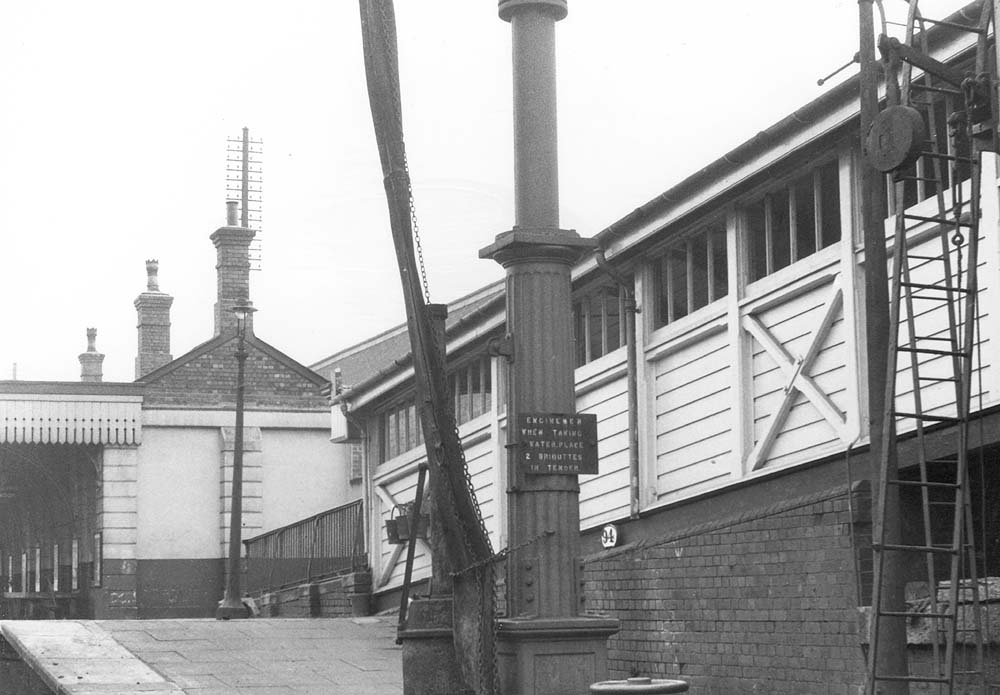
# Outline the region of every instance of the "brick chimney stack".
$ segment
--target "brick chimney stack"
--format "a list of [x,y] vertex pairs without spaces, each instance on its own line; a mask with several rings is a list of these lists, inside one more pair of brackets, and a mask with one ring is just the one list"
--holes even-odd
[[170,308],[174,298],[160,291],[158,281],[158,260],[146,260],[147,280],[147,290],[137,297],[134,304],[137,311],[138,351],[135,361],[135,378],[138,379],[172,360],[170,352]]
[[[217,250],[217,301],[214,308],[215,328],[215,335],[236,331],[236,318],[232,311],[233,307],[249,300],[250,296],[249,278],[250,270],[249,249],[256,232],[252,229],[237,226],[236,201],[227,201],[227,226],[219,228],[210,237]],[[247,317],[247,331],[252,335],[253,327],[252,315]]]
[[102,382],[103,378],[102,366],[105,355],[96,351],[95,343],[97,331],[96,328],[87,328],[86,332],[88,342],[87,351],[79,355],[79,359],[81,366],[81,381],[86,382]]

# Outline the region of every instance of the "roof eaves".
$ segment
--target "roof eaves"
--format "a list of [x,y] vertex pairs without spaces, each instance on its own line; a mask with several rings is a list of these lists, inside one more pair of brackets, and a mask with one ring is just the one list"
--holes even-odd
[[[637,208],[595,235],[599,247],[606,249],[612,243],[632,232],[636,225],[663,210],[678,206],[692,197],[695,192],[706,187],[710,182],[732,175],[748,164],[763,156],[780,144],[804,132],[846,105],[857,100],[860,77],[855,75],[768,127],[740,145]],[[962,31],[943,25],[936,25],[927,30],[930,51],[944,47],[963,35]],[[974,24],[977,17],[974,10],[980,3],[971,3],[948,17],[947,22]],[[855,108],[850,116],[830,124],[827,132],[838,129],[857,117]]]
[[0,380],[0,394],[64,395],[127,396],[141,398],[145,392],[144,385],[133,382],[112,382],[54,381]]

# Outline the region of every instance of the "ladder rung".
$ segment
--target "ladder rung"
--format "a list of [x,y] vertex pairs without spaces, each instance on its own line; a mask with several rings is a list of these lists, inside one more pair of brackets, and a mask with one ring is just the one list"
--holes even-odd
[[910,413],[898,411],[894,411],[893,415],[897,417],[901,417],[924,420],[933,422],[954,423],[962,422],[960,418],[948,416],[938,416],[934,415]]
[[893,179],[897,182],[905,182],[909,181],[926,182],[930,182],[942,185],[940,180],[935,178],[928,177],[912,176],[898,176]]
[[983,30],[977,27],[949,21],[945,20],[936,20],[924,17],[921,17],[919,21],[937,25],[944,26],[971,33],[980,34],[984,34]]
[[956,619],[956,615],[951,613],[931,613],[908,611],[886,611],[878,613],[880,616],[893,617],[917,617],[941,619]]
[[933,284],[908,282],[901,282],[900,285],[906,287],[947,292],[955,292],[968,294],[970,290],[967,288],[945,286]]
[[921,546],[897,544],[885,544],[873,543],[872,547],[877,550],[884,550],[910,552],[932,553],[951,554],[957,554],[958,551],[951,547],[931,546]]
[[970,223],[961,221],[962,220],[957,221],[951,218],[931,217],[904,213],[903,217],[906,219],[925,222],[933,222],[941,224],[962,226],[971,228],[973,226]]
[[933,488],[952,489],[958,488],[959,485],[952,483],[914,480],[904,480],[897,479],[886,481],[891,484],[895,484],[903,486],[913,486]]
[[898,346],[897,350],[901,352],[932,355],[958,357],[967,357],[966,353],[963,351],[957,351],[928,348],[920,348],[905,346]]
[[924,85],[918,82],[911,84],[911,89],[915,89],[923,91],[948,94],[955,96],[961,96],[962,92],[961,91],[949,88]]
[[913,259],[931,261],[937,261],[944,260],[944,256],[927,256],[907,253],[907,259]]
[[947,683],[951,680],[949,678],[938,676],[899,676],[875,675],[873,679],[877,680],[903,682],[917,682],[940,683]]
[[923,300],[941,302],[947,302],[952,301],[952,297],[945,295],[927,295],[911,294],[910,297],[914,300]]
[[920,156],[951,161],[957,161],[967,163],[972,163],[973,161],[971,158],[930,151],[922,151],[918,154]]
[[917,378],[919,381],[940,382],[957,382],[960,380],[956,377],[929,377],[921,376]]

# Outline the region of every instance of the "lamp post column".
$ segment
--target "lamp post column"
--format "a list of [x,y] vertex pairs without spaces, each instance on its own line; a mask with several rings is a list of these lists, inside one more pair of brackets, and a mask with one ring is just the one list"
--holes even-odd
[[243,453],[244,446],[243,427],[244,417],[245,365],[247,355],[245,340],[247,317],[254,309],[245,304],[234,308],[237,318],[237,348],[235,354],[237,362],[236,407],[232,474],[230,531],[227,564],[227,578],[224,596],[217,610],[216,619],[246,618],[248,612],[241,599],[240,582],[242,507]]
[[581,593],[579,487],[576,473],[541,474],[524,470],[519,462],[517,424],[519,415],[575,413],[574,364],[570,272],[572,264],[594,244],[573,231],[559,229],[555,72],[555,22],[567,16],[566,0],[500,0],[499,16],[512,24],[514,83],[515,182],[515,225],[479,254],[500,263],[506,269],[507,329],[510,339],[511,364],[507,403],[508,453],[508,545],[519,548],[508,560],[507,593],[508,617],[500,621],[497,647],[503,693],[515,694],[544,693],[554,695],[586,692],[590,683],[606,678],[606,638],[618,630],[617,620],[582,616]]

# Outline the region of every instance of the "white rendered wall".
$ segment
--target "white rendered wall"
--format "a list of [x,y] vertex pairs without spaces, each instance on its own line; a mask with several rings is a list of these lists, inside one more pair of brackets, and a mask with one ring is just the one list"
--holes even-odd
[[138,475],[138,536],[137,558],[142,559],[186,559],[219,557],[219,513],[220,437],[218,428],[173,428],[149,427],[139,452]]
[[359,482],[352,485],[349,479],[350,448],[348,444],[336,444],[329,442],[329,429],[304,430],[300,429],[263,429],[262,434],[263,469],[262,473],[263,533],[358,499],[362,496],[362,488]]

